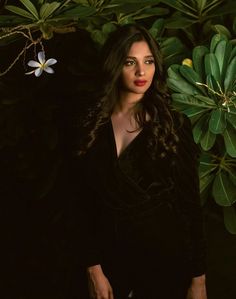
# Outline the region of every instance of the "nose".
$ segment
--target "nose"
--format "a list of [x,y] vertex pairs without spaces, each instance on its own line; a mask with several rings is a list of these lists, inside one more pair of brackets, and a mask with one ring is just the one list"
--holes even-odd
[[137,63],[136,75],[139,76],[143,76],[145,74],[144,67],[140,62],[138,65]]

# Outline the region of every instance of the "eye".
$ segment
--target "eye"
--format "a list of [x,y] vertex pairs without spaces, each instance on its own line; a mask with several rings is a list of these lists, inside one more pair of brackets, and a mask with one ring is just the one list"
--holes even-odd
[[155,60],[154,62],[154,59],[147,59],[146,61],[145,59],[145,64],[154,64]]
[[135,65],[135,61],[130,59],[128,60],[126,60],[124,64],[126,66],[130,66]]

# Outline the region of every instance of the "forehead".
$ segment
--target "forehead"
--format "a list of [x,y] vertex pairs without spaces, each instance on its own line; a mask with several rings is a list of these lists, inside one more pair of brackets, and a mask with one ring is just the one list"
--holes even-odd
[[139,42],[134,42],[129,50],[127,55],[130,56],[134,57],[147,56],[152,56],[152,53],[147,42],[145,41],[137,41]]

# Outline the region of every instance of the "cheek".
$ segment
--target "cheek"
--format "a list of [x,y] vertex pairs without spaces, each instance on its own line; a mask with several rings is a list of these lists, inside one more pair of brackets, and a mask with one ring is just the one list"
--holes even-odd
[[153,67],[150,71],[150,79],[152,80],[155,74],[155,67]]
[[122,84],[126,86],[130,83],[131,79],[131,77],[129,73],[130,72],[122,72],[121,76],[121,80]]

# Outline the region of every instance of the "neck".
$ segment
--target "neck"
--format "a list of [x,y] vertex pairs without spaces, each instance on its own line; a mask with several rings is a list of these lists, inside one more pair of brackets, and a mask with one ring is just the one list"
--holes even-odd
[[123,114],[130,114],[132,113],[135,106],[141,99],[143,96],[143,95],[131,93],[128,93],[120,92],[120,96],[119,101],[116,106],[114,110],[114,113]]

